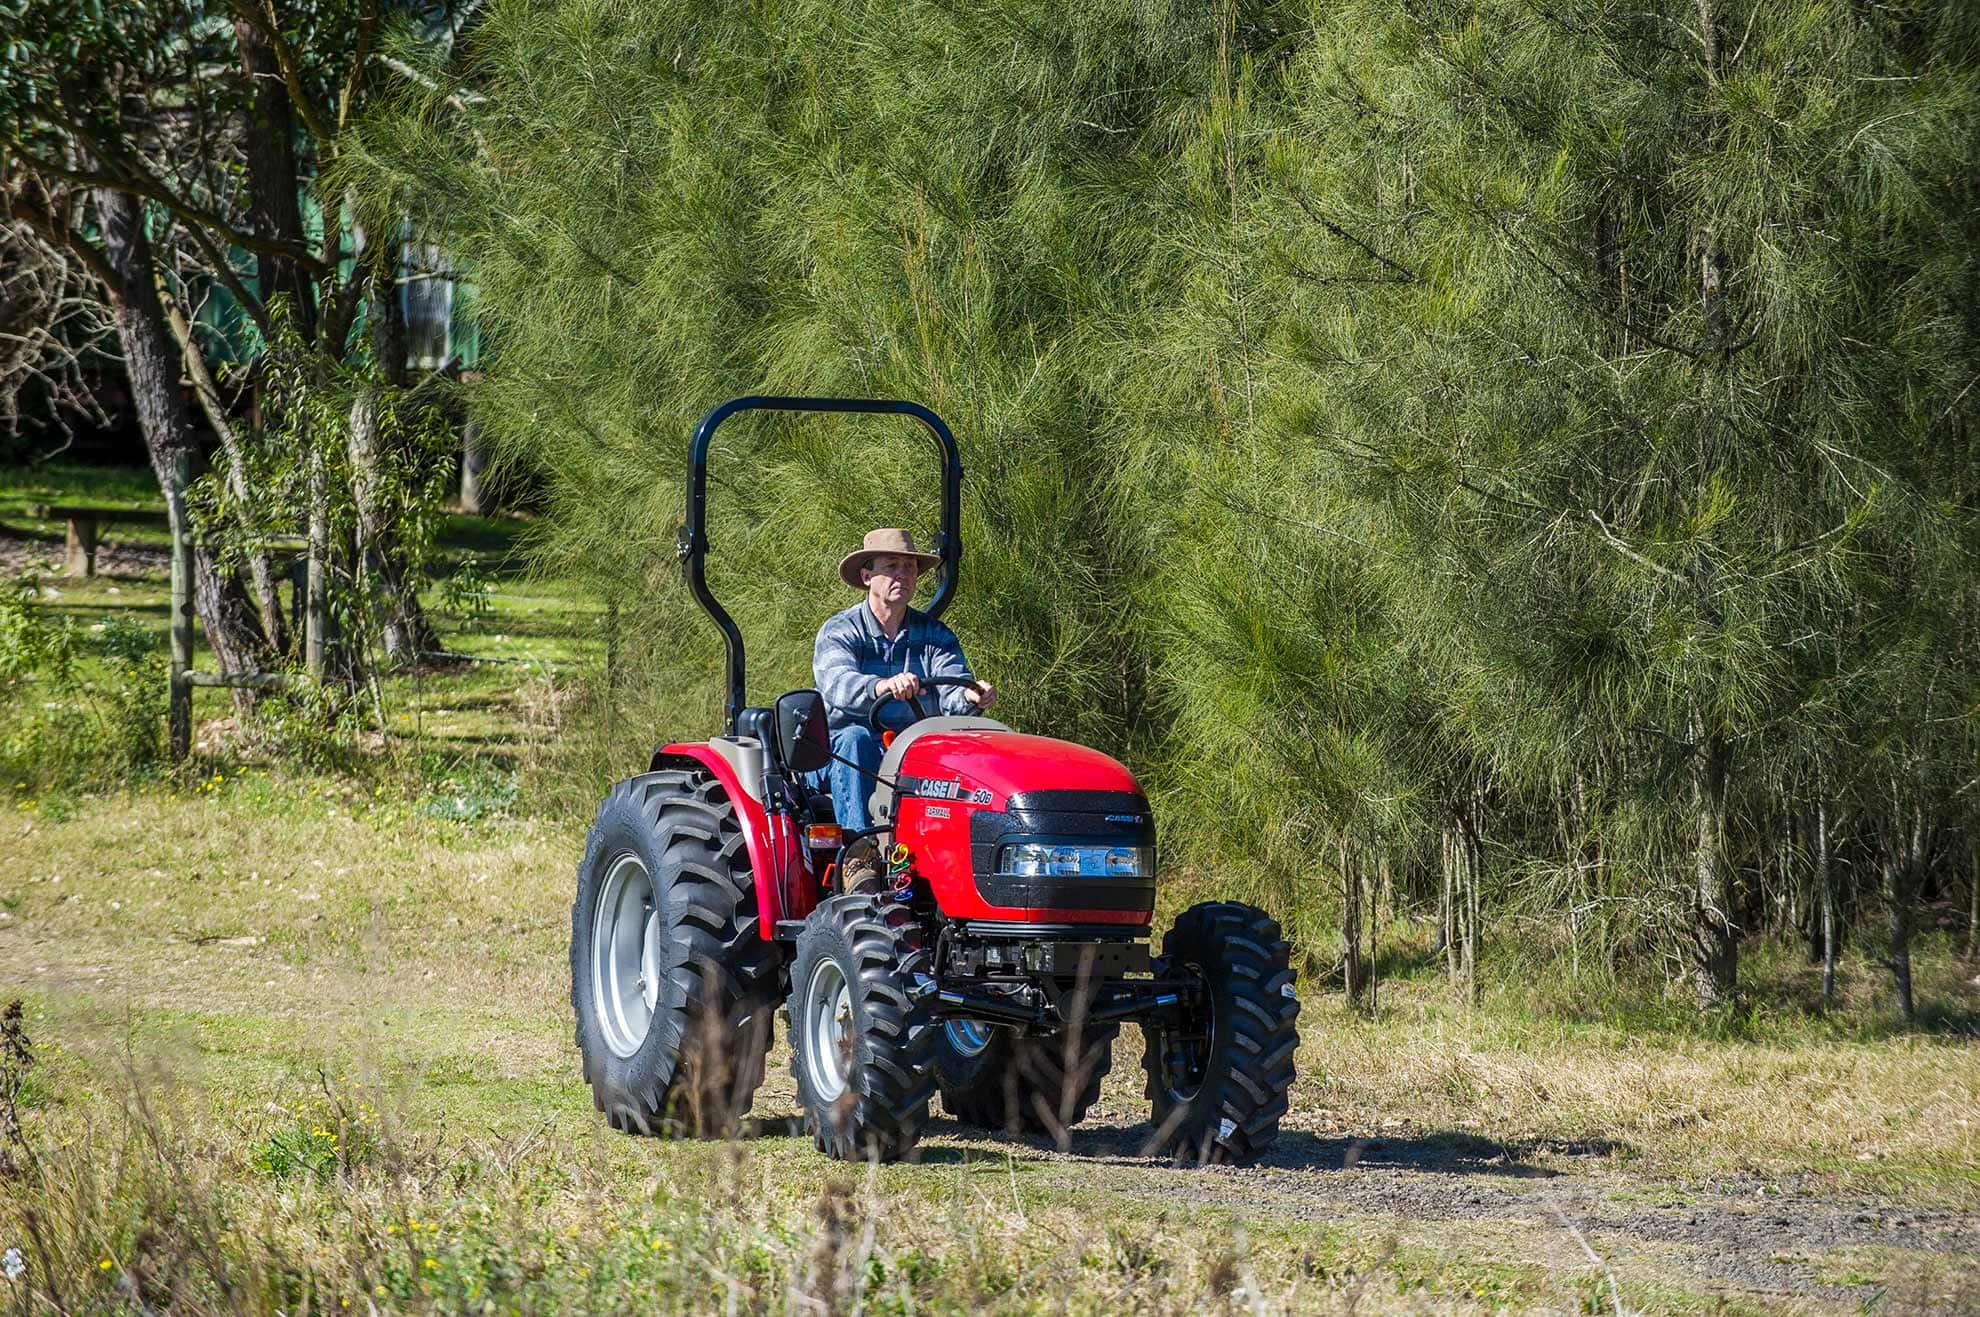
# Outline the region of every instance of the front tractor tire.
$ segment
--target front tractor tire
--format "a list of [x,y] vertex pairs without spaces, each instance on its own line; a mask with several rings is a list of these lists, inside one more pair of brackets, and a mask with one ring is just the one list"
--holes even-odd
[[927,965],[918,932],[906,907],[876,894],[860,892],[828,898],[810,914],[798,939],[790,978],[789,1025],[793,1069],[807,1128],[822,1151],[839,1160],[895,1161],[911,1151],[923,1131],[935,1082],[930,1066],[934,1027],[927,1008],[915,999],[914,984]]
[[1147,1094],[1153,1105],[1154,1150],[1180,1164],[1231,1164],[1249,1162],[1266,1152],[1277,1138],[1293,1081],[1299,1007],[1289,949],[1276,922],[1260,910],[1238,903],[1203,903],[1184,912],[1164,938],[1156,976],[1193,980],[1198,986],[1196,1010],[1144,1024]]
[[717,1137],[736,1131],[762,1080],[775,1006],[782,990],[782,952],[761,935],[753,877],[739,822],[720,784],[703,772],[669,769],[615,783],[601,804],[578,871],[571,935],[572,999],[583,1069],[597,1105],[613,1127],[627,1132]]

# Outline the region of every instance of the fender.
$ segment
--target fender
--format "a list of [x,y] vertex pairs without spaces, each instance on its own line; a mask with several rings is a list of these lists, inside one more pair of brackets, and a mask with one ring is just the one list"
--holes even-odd
[[794,825],[781,815],[771,816],[757,799],[744,789],[731,764],[705,743],[670,743],[655,750],[648,771],[670,766],[704,770],[720,783],[737,815],[751,864],[759,914],[759,932],[764,941],[774,941],[778,921],[804,918],[818,902],[804,849]]

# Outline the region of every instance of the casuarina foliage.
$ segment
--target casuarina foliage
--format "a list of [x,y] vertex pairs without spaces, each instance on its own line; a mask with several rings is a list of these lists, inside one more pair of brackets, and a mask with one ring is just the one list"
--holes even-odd
[[[1360,992],[1378,912],[1434,916],[1455,973],[1469,974],[1482,935],[1592,971],[1656,956],[1709,1007],[1736,991],[1739,939],[1768,927],[1817,933],[1823,909],[1881,920],[1906,1013],[1905,951],[1925,909],[1973,889],[1980,390],[1980,16],[1968,4],[1601,3],[941,4],[734,6],[504,0],[483,12],[444,76],[363,124],[340,158],[354,187],[401,200],[472,273],[494,357],[477,403],[504,456],[544,474],[546,561],[586,577],[616,620],[619,684],[601,706],[616,739],[588,771],[620,775],[656,735],[705,735],[720,705],[715,639],[672,572],[687,433],[708,405],[748,391],[913,397],[948,416],[965,446],[967,557],[953,622],[1015,723],[1106,746],[1156,786],[1167,859],[1208,865],[1266,899],[1310,949],[1338,935],[1348,985]],[[715,583],[749,638],[753,699],[805,682],[810,630],[845,597],[831,566],[873,524],[934,529],[934,466],[907,427],[813,419],[730,426],[712,490]]]

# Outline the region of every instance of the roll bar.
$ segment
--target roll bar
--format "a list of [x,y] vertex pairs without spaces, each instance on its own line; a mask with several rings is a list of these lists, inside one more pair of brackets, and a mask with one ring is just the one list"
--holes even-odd
[[955,438],[946,423],[929,408],[906,400],[749,396],[729,400],[711,409],[697,425],[690,448],[685,522],[677,531],[677,551],[689,589],[723,634],[727,650],[726,727],[733,736],[745,701],[745,646],[734,619],[712,595],[705,578],[705,560],[710,546],[706,526],[706,471],[708,450],[716,430],[729,416],[745,411],[905,414],[918,419],[935,438],[943,453],[941,526],[933,549],[943,566],[942,579],[925,612],[938,618],[947,606],[957,585],[962,551],[960,524],[961,463]]

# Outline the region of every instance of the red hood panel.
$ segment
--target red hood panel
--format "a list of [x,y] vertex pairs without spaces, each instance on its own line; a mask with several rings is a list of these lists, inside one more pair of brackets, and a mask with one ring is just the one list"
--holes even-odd
[[1140,791],[1130,770],[1113,758],[1090,748],[1058,739],[1008,731],[966,730],[931,732],[915,740],[902,759],[903,774],[938,781],[961,781],[962,790],[987,789],[994,799],[986,803],[1000,809],[1010,794],[1040,790]]

